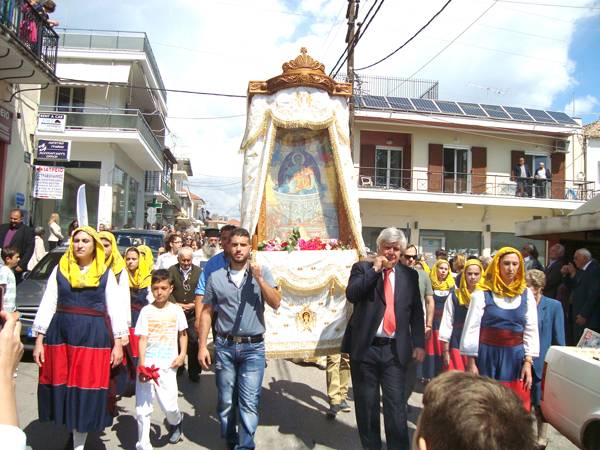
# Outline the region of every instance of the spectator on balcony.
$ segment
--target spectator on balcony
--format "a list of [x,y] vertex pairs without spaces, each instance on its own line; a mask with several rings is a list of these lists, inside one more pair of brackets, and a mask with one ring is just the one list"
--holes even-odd
[[550,171],[546,168],[544,163],[540,162],[538,167],[534,175],[535,194],[536,198],[547,198],[547,188],[548,184],[551,180],[552,176]]
[[520,157],[518,163],[513,170],[513,176],[517,183],[516,196],[524,197],[523,196],[531,197],[531,182],[530,180],[532,176],[531,172],[525,161],[524,157]]

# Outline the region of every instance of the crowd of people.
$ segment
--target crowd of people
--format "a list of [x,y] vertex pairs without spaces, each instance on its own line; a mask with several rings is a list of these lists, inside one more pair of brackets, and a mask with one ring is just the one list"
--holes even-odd
[[[442,248],[431,268],[398,228],[383,229],[377,240],[377,253],[352,266],[345,297],[354,306],[339,353],[327,358],[328,417],[352,409],[346,400],[351,377],[354,395],[354,409],[361,445],[366,449],[381,449],[380,407],[382,403],[387,448],[408,449],[407,404],[418,383],[425,385],[423,413],[414,439],[419,449],[544,448],[547,443],[546,427],[540,411],[540,381],[544,356],[549,346],[575,342],[585,327],[600,331],[600,268],[586,248],[575,251],[573,262],[567,262],[562,244],[550,246],[548,265],[542,266],[532,243],[521,248],[504,247],[488,258],[457,254],[451,260]],[[222,437],[230,449],[254,448],[265,363],[265,307],[278,309],[282,298],[268,267],[260,266],[251,260],[251,236],[245,229],[232,226],[205,230],[204,236],[174,232],[168,233],[157,260],[148,246],[129,247],[121,256],[113,233],[78,225],[68,235],[68,248],[51,274],[32,328],[36,336],[33,358],[39,367],[38,404],[40,421],[52,421],[70,430],[73,449],[83,450],[89,432],[100,432],[114,421],[119,397],[135,395],[138,430],[136,449],[150,449],[150,418],[155,398],[166,416],[169,441],[176,444],[182,438],[182,416],[177,403],[177,375],[187,372],[190,381],[197,384],[202,370],[214,366],[218,393],[217,408]],[[530,428],[518,445],[514,436],[493,447],[475,444],[486,439],[504,441],[481,423],[482,437],[463,446],[448,446],[436,430],[436,420],[467,420],[469,409],[464,402],[483,402],[502,399],[502,408],[512,408],[514,418]],[[9,223],[0,226],[3,264],[0,268],[3,317],[15,318],[15,285],[35,252],[37,234],[23,224],[20,210],[12,210]],[[57,243],[64,239],[54,214],[48,224]],[[212,331],[215,353],[210,353],[206,342]],[[533,436],[531,409],[537,420],[538,436]],[[468,431],[459,439],[470,439]],[[470,386],[463,393],[458,386]]]

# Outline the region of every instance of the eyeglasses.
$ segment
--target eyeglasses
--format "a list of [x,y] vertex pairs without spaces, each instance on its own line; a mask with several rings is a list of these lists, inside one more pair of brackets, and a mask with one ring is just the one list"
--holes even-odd
[[172,242],[174,244],[181,244],[182,242],[181,240],[177,240]]
[[406,259],[411,259],[416,260],[418,259],[418,255],[405,255],[407,254],[403,255]]

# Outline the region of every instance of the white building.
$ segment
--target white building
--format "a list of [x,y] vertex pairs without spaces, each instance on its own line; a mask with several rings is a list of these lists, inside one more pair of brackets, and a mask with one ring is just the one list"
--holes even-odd
[[[40,86],[45,87],[58,81],[55,73],[58,36],[42,19],[39,15],[23,6],[24,0],[0,0],[0,215],[0,223],[5,222],[10,209],[20,207],[29,215],[32,204],[30,195],[32,175],[31,167],[33,147],[32,138],[35,128]],[[24,33],[25,26],[29,32]]]
[[586,152],[585,156],[586,164],[586,175],[589,180],[594,182],[594,188],[596,192],[600,191],[600,120],[589,124],[584,127],[585,143],[585,148]]
[[65,167],[65,180],[62,200],[39,200],[35,215],[37,223],[44,223],[52,212],[59,212],[63,228],[75,217],[75,194],[79,185],[86,184],[89,221],[92,226],[103,224],[118,228],[126,226],[142,227],[144,223],[146,173],[162,173],[164,169],[164,136],[166,128],[167,100],[163,82],[147,36],[143,33],[84,30],[57,30],[59,38],[57,73],[61,80],[61,85],[42,90],[40,112],[66,113],[66,128],[63,133],[37,130],[35,139],[72,141],[70,161],[37,161],[42,165],[53,165]]
[[[441,101],[424,98],[410,99],[406,98],[360,95],[355,100],[356,112],[353,129],[353,156],[358,174],[360,205],[364,239],[367,246],[375,250],[375,239],[382,228],[392,226],[404,229],[423,254],[431,256],[438,247],[452,252],[487,254],[505,245],[521,245],[526,241],[514,235],[516,221],[563,215],[575,209],[593,195],[593,187],[577,174],[584,171],[581,140],[582,129],[579,123],[563,113],[504,106]],[[551,173],[551,181],[528,180],[525,196],[517,196],[513,170],[522,155],[533,173],[543,161]],[[546,243],[534,241],[543,256]]]

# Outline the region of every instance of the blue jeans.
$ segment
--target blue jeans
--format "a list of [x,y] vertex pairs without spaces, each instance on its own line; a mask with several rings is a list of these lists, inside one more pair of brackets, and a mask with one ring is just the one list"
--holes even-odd
[[229,444],[235,444],[235,449],[255,449],[254,436],[259,422],[258,409],[262,383],[265,367],[265,351],[264,342],[237,344],[217,336],[215,346],[215,364],[216,380],[218,391],[218,401],[217,410],[221,425],[221,436],[226,439]]

